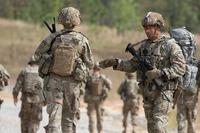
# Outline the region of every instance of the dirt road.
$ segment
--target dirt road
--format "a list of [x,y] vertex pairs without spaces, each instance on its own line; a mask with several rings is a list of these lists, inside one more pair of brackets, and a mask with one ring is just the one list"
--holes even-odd
[[[20,103],[21,105],[20,101],[17,106],[14,106],[11,95],[10,91],[8,91],[1,94],[1,96],[3,95],[4,102],[2,105],[0,112],[0,133],[20,133],[20,119],[18,118],[18,114],[20,110]],[[114,102],[107,102],[105,107],[105,111],[104,124],[103,122],[104,128],[104,133],[121,133],[122,131],[122,124],[121,105],[120,101],[116,101]],[[81,110],[81,118],[79,122],[77,124],[77,133],[89,133],[88,130],[88,119],[86,109],[85,110],[86,105],[82,103]],[[146,130],[146,122],[143,111],[141,106],[141,108],[137,120],[138,126],[136,130],[141,133],[147,133]],[[46,113],[46,108],[44,108],[43,111],[43,120],[40,127],[39,133],[43,133],[45,132],[43,127],[47,124],[48,118],[47,114]],[[131,132],[131,129],[129,125],[129,132]],[[174,131],[170,131],[169,133],[174,133]]]

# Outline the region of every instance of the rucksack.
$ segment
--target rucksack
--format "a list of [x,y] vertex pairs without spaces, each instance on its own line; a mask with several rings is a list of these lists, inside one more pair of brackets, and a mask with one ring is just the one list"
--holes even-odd
[[186,71],[183,77],[182,78],[181,84],[182,84],[184,90],[192,93],[196,93],[197,90],[196,85],[196,77],[198,70],[196,60],[196,42],[194,38],[194,35],[190,32],[184,27],[180,28],[176,28],[171,30],[171,37],[172,37],[176,40],[177,44],[181,47],[184,57],[186,61]]
[[100,96],[102,93],[103,85],[101,77],[97,77],[93,76],[91,77],[90,86],[90,91],[93,96]]

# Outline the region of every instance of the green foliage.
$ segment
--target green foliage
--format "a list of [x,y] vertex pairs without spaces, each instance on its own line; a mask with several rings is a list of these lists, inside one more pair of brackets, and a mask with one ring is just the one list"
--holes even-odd
[[137,2],[136,4],[135,0],[113,0],[112,3],[111,8],[112,6],[112,10],[110,10],[111,16],[112,16],[111,18],[113,25],[111,25],[117,27],[120,31],[127,30],[137,29],[137,27],[140,23],[139,15],[138,15],[139,13],[137,9]]
[[58,11],[59,10],[61,6],[62,0],[51,0],[53,1],[45,0],[9,0],[3,1],[5,0],[0,0],[0,7],[1,17],[11,18],[12,19],[20,19],[32,22],[40,22],[45,19],[49,19],[56,15],[57,15]]
[[27,21],[33,22],[37,22],[41,23],[41,21],[45,20],[49,20],[53,18],[51,17],[57,16],[59,9],[66,6],[73,6],[77,8],[81,11],[82,18],[84,22],[95,25],[105,25],[111,27],[116,27],[120,31],[136,29],[136,30],[142,28],[140,23],[143,16],[149,11],[156,11],[161,13],[167,21],[169,28],[172,27],[185,26],[194,31],[198,32],[200,30],[197,26],[200,22],[200,0],[169,0],[165,1],[161,0],[83,0],[50,0],[0,0],[0,17],[15,19],[21,19]]

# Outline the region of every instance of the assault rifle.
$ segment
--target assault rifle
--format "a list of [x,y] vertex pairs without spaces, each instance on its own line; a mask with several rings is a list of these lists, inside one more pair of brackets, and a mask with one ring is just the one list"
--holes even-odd
[[[142,58],[134,48],[134,47],[131,46],[134,44],[129,43],[126,48],[125,51],[126,52],[132,53],[130,54],[136,59],[139,64],[139,67],[142,72],[142,81],[144,82],[147,78],[145,74],[147,71],[155,69],[154,68],[154,67],[148,59],[144,58]],[[170,101],[169,99],[161,88],[163,88],[165,85],[164,81],[163,81],[160,79],[153,79],[154,84],[155,83],[157,90],[158,88],[160,92],[165,96],[168,101]]]
[[47,21],[44,21],[45,26],[46,26],[51,33],[55,33],[56,31],[55,17],[53,17],[53,24],[50,25],[52,26],[49,25]]

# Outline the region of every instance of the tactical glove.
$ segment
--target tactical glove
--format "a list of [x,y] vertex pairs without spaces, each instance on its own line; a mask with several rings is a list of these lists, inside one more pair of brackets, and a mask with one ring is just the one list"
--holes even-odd
[[112,66],[116,66],[117,64],[117,59],[106,59],[104,60],[99,62],[99,67],[100,67],[104,69]]
[[152,69],[154,70],[150,70],[145,73],[146,78],[147,76],[147,81],[152,81],[154,79],[158,78],[162,76],[161,70],[160,70],[156,68]]

